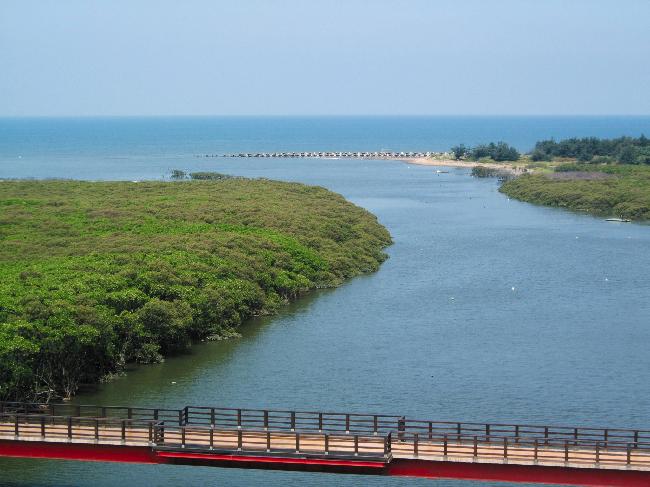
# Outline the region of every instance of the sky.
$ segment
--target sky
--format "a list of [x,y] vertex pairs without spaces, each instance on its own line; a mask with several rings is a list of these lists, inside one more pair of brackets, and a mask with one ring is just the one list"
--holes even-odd
[[0,116],[204,115],[503,115],[650,114],[650,0],[124,0],[0,0]]

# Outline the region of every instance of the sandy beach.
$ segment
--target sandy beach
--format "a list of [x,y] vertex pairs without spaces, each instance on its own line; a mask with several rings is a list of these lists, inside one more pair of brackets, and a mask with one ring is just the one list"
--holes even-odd
[[519,174],[526,171],[525,167],[520,166],[516,166],[510,163],[480,163],[472,161],[460,161],[452,159],[441,159],[429,157],[419,157],[415,158],[401,158],[397,160],[410,164],[430,166],[461,167],[470,169],[476,166],[478,166],[510,172],[515,174]]

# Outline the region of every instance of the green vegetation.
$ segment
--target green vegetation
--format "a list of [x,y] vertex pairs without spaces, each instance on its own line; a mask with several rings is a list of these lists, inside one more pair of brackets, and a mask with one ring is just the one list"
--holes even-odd
[[0,181],[0,399],[27,399],[42,400],[74,394],[80,384],[97,382],[130,362],[148,363],[161,360],[164,355],[186,351],[193,340],[232,336],[242,321],[254,315],[274,312],[282,303],[314,288],[336,286],[348,277],[375,270],[386,257],[382,250],[391,241],[388,233],[371,214],[326,189],[298,184],[237,178],[220,180],[169,182]]
[[520,159],[520,154],[517,149],[503,142],[493,143],[479,145],[473,148],[466,147],[462,144],[452,147],[451,150],[456,160],[467,159],[477,161],[487,160],[497,162],[516,161]]
[[513,178],[512,172],[497,168],[482,165],[478,165],[473,167],[471,173],[472,177],[485,178],[492,178],[496,177],[503,181]]
[[531,154],[531,160],[536,161],[550,161],[556,158],[570,158],[584,163],[588,162],[598,164],[609,163],[632,164],[650,164],[650,140],[642,134],[639,138],[623,137],[612,139],[600,139],[595,137],[567,139],[557,142],[551,139],[537,142]]
[[500,191],[511,197],[534,203],[565,208],[578,211],[586,211],[594,214],[634,219],[650,219],[650,166],[575,164],[564,164],[555,168],[556,173],[546,174],[528,174],[506,182],[501,186]]

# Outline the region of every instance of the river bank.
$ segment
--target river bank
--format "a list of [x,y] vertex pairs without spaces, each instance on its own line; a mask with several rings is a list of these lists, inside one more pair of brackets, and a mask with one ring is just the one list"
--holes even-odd
[[627,165],[580,165],[572,164],[557,167],[555,172],[547,174],[530,174],[507,181],[500,187],[500,191],[510,197],[532,203],[589,213],[594,215],[636,220],[650,220],[650,167]]
[[515,175],[524,174],[530,170],[523,165],[510,163],[490,163],[471,161],[456,160],[449,158],[421,157],[415,157],[413,158],[397,158],[396,160],[410,164],[426,166],[453,167],[472,169],[477,166],[511,173]]

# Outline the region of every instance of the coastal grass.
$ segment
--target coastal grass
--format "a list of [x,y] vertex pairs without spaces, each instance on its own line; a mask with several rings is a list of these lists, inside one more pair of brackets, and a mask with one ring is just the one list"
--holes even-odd
[[650,166],[643,165],[597,164],[585,164],[569,163],[556,166],[553,173],[535,174],[527,174],[506,182],[501,186],[500,191],[513,198],[533,203],[564,208],[576,211],[582,211],[601,216],[611,216],[637,220],[650,220]]
[[161,182],[3,181],[0,185],[0,399],[46,399],[72,396],[82,383],[93,383],[133,362],[147,363],[161,360],[165,355],[183,352],[197,339],[218,339],[234,335],[238,326],[250,316],[274,312],[280,305],[311,289],[335,286],[351,276],[376,270],[386,256],[382,250],[392,242],[389,233],[372,214],[324,188],[265,180],[201,178],[165,183]]

